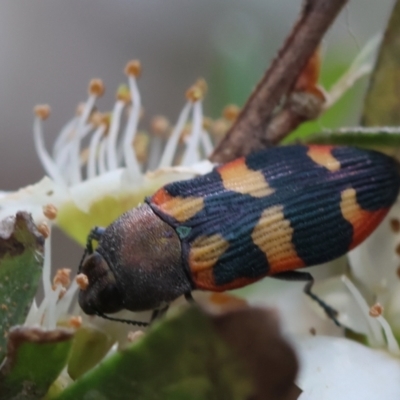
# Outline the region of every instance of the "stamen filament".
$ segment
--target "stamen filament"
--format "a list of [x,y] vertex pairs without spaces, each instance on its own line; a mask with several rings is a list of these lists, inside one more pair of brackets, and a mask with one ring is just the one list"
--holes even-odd
[[74,130],[75,130],[78,123],[78,117],[75,117],[69,121],[62,129],[60,133],[54,143],[52,151],[53,159],[57,160],[58,155],[60,151],[64,148],[65,144],[70,141],[71,138]]
[[374,318],[370,317],[369,312],[370,308],[367,303],[358,290],[354,284],[344,274],[340,277],[342,281],[352,295],[366,320],[368,326],[371,332],[370,339],[374,347],[384,347],[385,343],[384,337],[380,326]]
[[[71,168],[67,168],[73,164],[72,158],[72,154],[76,145],[73,138],[69,143],[65,144],[63,148],[59,151],[58,156],[56,160],[57,165],[60,171],[64,171],[64,177],[67,182],[70,182],[72,178],[67,174],[71,172]],[[80,132],[76,130],[75,135],[80,134],[81,136],[79,140],[80,141],[90,133],[93,129],[92,125],[86,125]],[[80,160],[79,163],[80,166]]]
[[55,329],[57,323],[56,306],[60,293],[63,289],[62,285],[57,285],[55,289],[56,290],[51,290],[51,292],[49,296],[48,297],[48,306],[46,311],[44,315],[43,326],[50,330]]
[[211,139],[208,133],[208,132],[203,129],[202,132],[201,137],[201,141],[203,148],[205,157],[207,158],[210,156],[214,149]]
[[125,105],[126,104],[122,101],[118,99],[116,103],[115,103],[111,119],[111,125],[108,136],[107,141],[107,160],[108,170],[114,170],[118,168],[117,155],[117,136],[119,131],[121,119],[121,115]]
[[95,104],[96,96],[92,94],[90,94],[84,106],[81,116],[80,116],[76,133],[72,141],[73,145],[72,146],[70,162],[71,162],[70,178],[71,184],[76,184],[82,181],[80,163],[80,152],[81,132],[84,131],[85,125],[88,120],[90,114]]
[[189,114],[193,105],[190,101],[186,103],[179,116],[176,124],[172,132],[171,136],[170,136],[166,145],[158,168],[163,168],[172,166],[173,161],[178,143],[183,129],[189,116]]
[[51,232],[49,236],[45,241],[44,248],[44,261],[43,265],[42,280],[45,299],[49,295],[52,290],[51,283]]
[[46,309],[47,306],[50,299],[49,300],[49,296],[45,296],[42,301],[37,311],[35,318],[35,322],[39,325],[45,326],[44,325],[44,317]]
[[93,179],[96,175],[96,161],[98,156],[99,144],[101,139],[104,135],[106,127],[104,124],[101,124],[95,131],[91,138],[89,146],[89,153],[87,165],[87,179]]
[[36,151],[41,162],[43,167],[48,175],[58,184],[65,185],[66,183],[62,175],[57,166],[47,151],[44,144],[43,134],[42,127],[42,121],[39,117],[35,117],[33,130],[34,132],[34,142]]
[[381,325],[386,337],[388,351],[394,355],[399,356],[400,354],[400,350],[399,345],[388,322],[387,321],[381,314],[380,316],[376,317],[376,319]]
[[202,102],[197,100],[194,104],[193,109],[192,130],[188,141],[188,145],[183,157],[182,164],[184,166],[188,166],[199,161],[199,157],[198,150],[200,140],[202,133],[202,122],[203,118],[202,107]]
[[99,146],[98,163],[98,167],[99,175],[105,174],[107,172],[106,163],[106,147],[107,137],[104,137],[101,141]]
[[356,81],[371,72],[375,62],[373,57],[382,39],[381,35],[377,35],[370,39],[356,57],[348,69],[330,89],[325,103],[323,106],[324,110],[330,109],[342,96],[350,88],[354,85]]
[[35,297],[32,302],[31,306],[24,324],[26,326],[30,326],[34,324],[37,318],[38,308]]
[[137,129],[141,107],[141,99],[140,95],[135,78],[129,75],[128,79],[132,102],[132,107],[129,116],[123,139],[124,147],[123,146],[124,156],[125,162],[130,176],[133,178],[141,176],[141,172],[139,164],[137,160],[135,152],[133,146],[133,141],[137,131]]
[[73,279],[71,284],[67,291],[62,298],[58,301],[56,309],[56,313],[58,317],[59,318],[67,314],[68,311],[70,307],[75,294],[78,289],[78,284],[75,279]]

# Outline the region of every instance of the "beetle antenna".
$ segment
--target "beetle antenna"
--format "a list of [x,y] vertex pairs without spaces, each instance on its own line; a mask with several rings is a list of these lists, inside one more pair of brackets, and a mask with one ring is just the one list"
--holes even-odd
[[82,266],[85,259],[88,253],[88,251],[86,247],[83,254],[83,257],[82,255],[81,259],[79,263],[78,269],[78,273],[82,272],[81,271]]
[[92,229],[87,237],[85,249],[82,257],[79,264],[78,271],[79,273],[81,270],[81,268],[84,260],[88,254],[92,254],[93,252],[93,246],[92,241],[94,240],[98,241],[101,237],[103,234],[105,230],[104,228],[98,227],[97,226]]
[[125,319],[122,319],[110,317],[100,312],[96,312],[96,315],[105,319],[117,322],[120,322],[138,326],[142,326],[145,327],[151,325],[147,322],[141,321],[137,321]]

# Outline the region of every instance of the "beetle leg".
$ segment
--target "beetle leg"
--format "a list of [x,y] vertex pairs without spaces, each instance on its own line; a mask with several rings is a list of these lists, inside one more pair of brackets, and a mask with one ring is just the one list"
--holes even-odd
[[185,299],[189,302],[187,303],[193,304],[191,305],[196,304],[196,302],[192,296],[191,292],[188,292],[184,294]]
[[166,313],[169,307],[169,305],[167,305],[163,308],[161,308],[153,310],[153,311],[150,322],[151,323],[163,317]]
[[295,281],[305,281],[307,282],[304,288],[304,293],[308,295],[313,300],[319,304],[319,305],[325,312],[330,319],[332,319],[335,324],[340,327],[342,326],[338,320],[337,321],[338,312],[321,299],[315,294],[311,290],[314,283],[314,279],[311,274],[306,272],[292,271],[287,271],[274,275],[273,278]]

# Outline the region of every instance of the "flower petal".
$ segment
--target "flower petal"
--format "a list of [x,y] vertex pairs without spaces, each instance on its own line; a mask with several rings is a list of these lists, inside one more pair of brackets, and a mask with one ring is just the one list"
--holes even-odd
[[368,288],[373,293],[378,296],[378,299],[381,303],[385,301],[385,297],[393,285],[399,282],[399,277],[397,274],[397,270],[400,264],[400,257],[396,250],[400,242],[400,223],[398,218],[400,214],[400,202],[397,202],[392,208],[387,216],[375,231],[358,247],[349,253],[349,259],[354,276]]
[[371,349],[355,342],[341,338],[318,336],[314,337],[306,337],[293,339],[300,361],[301,366],[300,374],[297,381],[299,386],[303,391],[298,400],[335,400],[339,399],[356,400],[396,399],[400,398],[400,359],[391,356],[385,352]]

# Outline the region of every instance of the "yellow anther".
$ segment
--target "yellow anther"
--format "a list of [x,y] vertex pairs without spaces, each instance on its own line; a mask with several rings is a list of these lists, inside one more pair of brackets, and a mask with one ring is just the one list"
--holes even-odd
[[89,284],[89,280],[86,274],[81,273],[77,275],[75,279],[77,284],[81,291],[82,290],[86,290]]
[[123,84],[119,86],[116,93],[116,99],[119,101],[123,101],[124,103],[128,103],[131,101],[131,97],[129,89],[127,85]]
[[45,239],[49,237],[50,233],[50,229],[46,222],[41,222],[37,227],[38,230],[42,235]]
[[89,84],[89,94],[97,97],[101,97],[104,94],[105,88],[103,83],[102,80],[98,79],[92,79]]
[[223,111],[223,117],[227,120],[231,122],[235,121],[237,117],[240,112],[240,108],[236,105],[234,105],[232,104],[225,107]]
[[48,204],[44,206],[43,207],[43,214],[50,220],[54,220],[57,216],[58,209],[52,204]]
[[58,269],[53,279],[53,288],[54,290],[57,285],[60,285],[64,287],[64,288],[69,286],[70,284],[70,279],[71,269],[67,268],[61,268],[63,269]]
[[369,315],[372,317],[376,317],[374,318],[381,316],[383,312],[383,306],[381,304],[377,303],[371,307],[369,311]]
[[50,113],[50,106],[45,104],[41,105],[39,105],[35,106],[34,110],[34,114],[39,118],[42,120],[46,120],[49,117]]
[[126,65],[125,69],[125,73],[127,76],[131,76],[137,78],[141,75],[141,64],[139,60],[130,60]]

